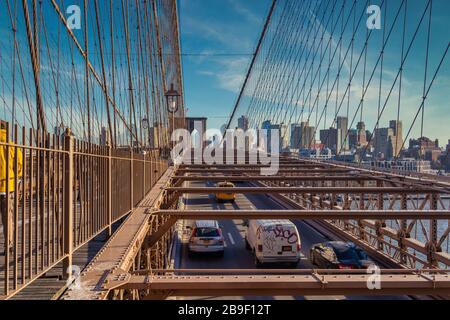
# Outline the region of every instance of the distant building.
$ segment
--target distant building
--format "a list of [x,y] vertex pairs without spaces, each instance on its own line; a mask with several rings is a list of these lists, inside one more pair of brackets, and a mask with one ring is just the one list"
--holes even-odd
[[325,145],[326,147],[330,149],[335,153],[339,153],[340,145],[338,147],[338,139],[339,141],[341,136],[340,134],[340,130],[339,130],[335,128],[328,128],[330,129],[322,130],[320,132],[320,137],[321,143]]
[[389,128],[379,128],[375,130],[375,142],[374,140],[375,153],[376,157],[381,160],[387,159],[391,159],[393,154],[392,147],[392,137],[394,137],[393,129]]
[[263,130],[267,130],[267,134],[265,138],[267,145],[267,152],[272,152],[271,147],[272,140],[271,142],[272,131],[277,131],[279,135],[279,151],[284,150],[289,148],[289,140],[290,138],[287,125],[283,124],[282,125],[276,124],[272,124],[270,120],[267,120],[262,123],[261,128]]
[[207,118],[203,117],[187,117],[186,120],[186,126],[187,130],[191,133],[196,129],[198,130],[200,127],[204,134],[205,133],[207,129]]
[[157,127],[150,127],[149,130],[149,136],[148,140],[149,148],[151,149],[155,149],[159,147],[158,135],[157,131]]
[[264,121],[263,121],[261,125],[261,129],[266,130],[270,130],[271,126],[272,125],[270,120],[266,120]]
[[111,144],[109,130],[107,128],[103,127],[102,126],[100,137],[100,145],[103,146],[109,146]]
[[169,133],[169,129],[167,127],[163,127],[159,122],[154,122],[153,126],[148,129],[149,133],[148,140],[148,144],[149,148],[153,149],[157,149],[161,147],[164,147],[166,139],[170,139]]
[[434,141],[426,137],[422,137],[417,139],[410,139],[409,144],[409,148],[403,152],[405,157],[413,158],[418,160],[421,159],[429,161],[434,162],[438,161],[441,154],[442,154],[442,150],[439,146],[439,142],[437,139]]
[[206,145],[206,142],[204,141],[204,137],[206,133],[207,129],[207,118],[205,117],[187,117],[186,120],[186,128],[191,134],[192,135],[194,133],[192,141],[192,145],[195,149],[195,147],[199,147],[199,143],[203,143],[203,149]]
[[350,151],[342,151],[341,153],[337,154],[333,157],[334,160],[342,162],[357,162],[359,158],[357,153]]
[[242,117],[238,119],[238,128],[243,130],[246,131],[249,129],[249,119],[247,117],[243,116]]
[[391,161],[379,161],[363,162],[363,164],[368,165],[375,168],[395,171],[404,172],[414,172],[430,174],[437,174],[437,170],[432,170],[430,161],[424,161],[412,159],[401,159],[403,160]]
[[305,158],[313,159],[318,160],[331,160],[334,156],[331,150],[327,148],[312,148],[310,149],[303,149],[299,150],[299,156]]
[[359,145],[358,140],[358,130],[356,129],[350,129],[348,133],[349,147],[351,149],[356,149],[358,146]]
[[62,136],[64,134],[64,130],[65,131],[63,126],[55,126],[54,129],[54,134],[58,137]]
[[440,160],[444,169],[448,172],[450,172],[450,140],[448,140],[448,145],[447,143],[446,149],[442,155],[441,154]]
[[393,156],[397,156],[401,154],[403,144],[402,125],[402,121],[398,121],[392,120],[391,119],[389,127],[394,131],[394,136],[392,141],[393,155]]
[[337,117],[337,122],[336,128],[331,127],[330,129],[322,130],[320,132],[320,139],[323,144],[337,154],[341,153],[350,149],[350,143],[348,125],[348,118],[344,117]]
[[373,145],[374,143],[374,138],[372,136],[372,132],[370,130],[366,130],[366,136],[367,144]]
[[348,118],[346,117],[337,117],[337,128],[339,132],[338,137],[337,144],[338,142],[338,150],[339,148],[338,154],[341,150],[341,148],[345,151],[349,150],[349,140],[347,135],[348,131]]
[[309,126],[308,122],[302,122],[300,125],[296,124],[291,125],[291,139],[290,144],[291,148],[296,149],[310,149],[311,145],[315,143],[315,127]]
[[368,136],[364,122],[359,122],[357,125],[357,145],[359,146],[363,146],[367,145],[368,140]]
[[290,140],[290,134],[288,125],[284,124],[281,124],[280,127],[280,146],[281,150],[285,150],[289,148]]
[[402,132],[402,122],[393,120],[394,121],[390,121],[390,126],[387,128],[379,128],[375,130],[374,144],[375,150],[375,155],[378,159],[383,160],[389,160],[399,155],[401,151],[403,143]]

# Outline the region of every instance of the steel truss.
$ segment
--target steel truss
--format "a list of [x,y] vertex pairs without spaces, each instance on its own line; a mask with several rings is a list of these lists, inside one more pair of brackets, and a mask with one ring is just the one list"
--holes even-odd
[[[283,158],[280,165],[284,172],[275,177],[263,177],[257,174],[245,176],[253,187],[237,188],[232,192],[253,193],[265,193],[289,207],[285,210],[224,210],[220,211],[204,210],[183,210],[175,206],[183,193],[211,193],[231,190],[220,188],[182,188],[184,181],[215,181],[243,179],[232,175],[243,170],[256,170],[262,166],[244,165],[209,166],[201,176],[191,170],[199,170],[202,165],[185,165],[171,169],[154,188],[147,199],[158,199],[154,201],[144,201],[125,223],[116,236],[127,253],[123,256],[106,254],[111,259],[110,268],[106,265],[97,272],[101,257],[115,247],[109,243],[81,278],[82,282],[88,281],[91,289],[81,298],[124,299],[164,299],[170,296],[198,296],[214,294],[218,296],[253,295],[390,295],[394,294],[450,296],[450,282],[448,276],[450,262],[448,250],[436,250],[427,256],[428,245],[411,237],[411,226],[423,221],[429,221],[430,233],[436,220],[449,220],[450,210],[437,204],[448,193],[446,184],[382,173],[324,163],[314,163],[301,160]],[[168,240],[178,219],[220,219],[287,218],[309,220],[330,232],[364,247],[369,253],[395,268],[381,271],[380,279],[383,287],[379,290],[369,290],[367,284],[371,275],[361,271],[309,270],[173,270],[168,260],[171,250],[154,247],[163,239]],[[155,263],[156,257],[151,258],[148,263],[136,262],[149,252],[158,253],[163,263]],[[408,221],[404,230],[409,231],[409,237],[401,238],[402,221]],[[399,230],[388,226],[388,221],[399,221]],[[302,164],[309,168],[306,176],[296,172],[303,169]],[[340,205],[335,202],[338,195],[344,199]],[[74,298],[74,291],[67,293],[67,298]],[[445,239],[449,234],[445,232],[439,236]],[[346,176],[341,175],[342,171],[352,172]],[[122,241],[125,233],[128,237],[128,242]]]
[[377,288],[370,286],[374,279],[372,274],[335,270],[301,270],[297,272],[290,270],[264,270],[265,275],[259,270],[158,270],[165,275],[151,274],[130,274],[119,270],[109,276],[106,287],[110,289],[139,291],[142,299],[149,299],[153,297],[186,296],[211,296],[212,293],[218,296],[265,296],[282,295],[305,296],[311,295],[318,296],[341,295],[432,295],[447,295],[450,291],[450,279],[447,271],[437,270],[380,270],[379,280],[382,286]]

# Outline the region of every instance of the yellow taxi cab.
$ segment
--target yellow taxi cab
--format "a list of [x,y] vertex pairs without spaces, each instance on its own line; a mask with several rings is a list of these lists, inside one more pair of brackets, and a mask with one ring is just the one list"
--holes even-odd
[[[236,198],[236,197],[235,193],[216,193],[215,195],[216,199],[218,202],[229,201],[234,202]],[[217,187],[222,188],[235,188],[235,186],[233,183],[229,182],[221,182],[217,184]]]

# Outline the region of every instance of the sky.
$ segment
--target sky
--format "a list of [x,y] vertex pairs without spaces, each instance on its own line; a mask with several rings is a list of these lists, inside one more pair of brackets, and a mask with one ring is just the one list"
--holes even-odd
[[208,128],[219,128],[228,120],[250,62],[270,6],[271,0],[180,0],[179,11],[183,58],[185,97],[189,116],[208,116]]
[[[241,87],[268,12],[272,0],[177,0],[179,12],[185,97],[188,116],[207,116],[209,128],[219,128],[227,122]],[[450,55],[449,52],[427,100],[425,135],[433,139],[438,138],[443,147],[450,138]],[[401,117],[404,121],[404,128],[408,128],[412,118],[421,102],[426,28],[422,27],[406,65],[403,77],[403,91]],[[429,72],[427,76],[430,80],[446,45],[450,42],[450,0],[433,0],[433,17]],[[11,67],[11,60],[7,57],[12,51],[12,34],[5,2],[0,2],[0,51],[0,117],[6,118],[4,105],[9,103],[5,93],[12,92],[8,71]],[[399,22],[385,55],[385,80],[383,91],[388,92],[390,82],[395,78],[398,68],[401,23]],[[407,43],[411,39],[415,25],[426,2],[425,0],[408,0],[408,17],[413,23],[408,24]],[[50,8],[44,8],[43,13],[46,17],[51,42],[56,48],[58,18],[48,2],[42,2]],[[26,65],[31,65],[27,52],[26,39],[23,22],[19,26],[19,42],[22,60]],[[52,89],[51,73],[46,60],[47,53],[43,45],[41,59],[43,63],[41,72],[51,80],[42,83],[44,93]],[[389,120],[396,118],[396,89],[393,94],[380,125],[387,126]],[[368,106],[376,105],[377,96],[377,81],[373,81],[372,87],[369,91]],[[59,76],[67,78],[67,83],[71,78],[71,65],[66,61],[59,71]],[[15,88],[18,101],[27,113],[27,105],[24,94],[19,87]],[[389,21],[393,21],[394,9],[402,0],[386,0],[389,5]],[[374,126],[370,119],[376,119],[376,107],[366,109],[369,130]],[[352,89],[352,98],[357,103],[351,107],[355,109],[362,90],[355,85]],[[369,55],[368,69],[374,65],[378,52],[370,50]],[[70,60],[70,48],[64,44],[61,56],[62,60]],[[355,58],[364,43],[365,29],[355,47]],[[84,66],[80,63],[76,77],[84,79]],[[379,42],[382,32],[374,32],[372,43]],[[65,97],[72,96],[67,93],[72,92],[73,86],[64,85]],[[91,57],[100,71],[98,55],[93,56],[90,50]],[[31,73],[28,69],[27,87],[32,88]],[[83,31],[75,31],[76,36],[83,42]],[[325,3],[338,3],[344,0],[320,0]],[[361,83],[361,66],[357,72],[359,79],[353,83]],[[91,47],[97,36],[90,34]],[[118,55],[118,60],[124,62],[126,55]],[[416,125],[411,137],[418,137]],[[363,6],[365,1],[358,0],[358,5]],[[63,105],[68,105],[72,101],[63,101]],[[72,0],[80,5],[83,0]],[[20,4],[21,2],[10,0],[10,3]],[[61,40],[67,44],[67,35]],[[369,0],[372,4],[382,0]],[[52,115],[55,110],[51,109],[47,114]],[[82,61],[81,56],[77,56],[76,61]],[[319,0],[296,0],[314,2]],[[121,6],[117,4],[117,15]],[[245,112],[239,110],[238,117]],[[76,124],[78,114],[74,114]],[[120,86],[126,92],[126,86]],[[16,82],[22,83],[19,77]],[[101,117],[106,118],[103,111]],[[334,39],[334,46],[338,39]]]
[[[183,57],[185,96],[189,116],[208,116],[208,128],[219,128],[227,121],[233,107],[247,71],[251,56],[246,54],[253,52],[269,9],[271,0],[180,0],[180,22]],[[450,55],[448,55],[431,90],[426,104],[425,127],[424,135],[433,139],[438,138],[442,147],[450,140]],[[413,118],[421,103],[424,72],[424,60],[427,17],[424,24],[421,28],[408,58],[403,76],[402,105],[400,119],[403,120],[404,136],[413,122]],[[433,5],[432,34],[430,52],[430,63],[427,77],[429,83],[445,48],[449,42],[450,1],[435,0]],[[398,23],[385,54],[385,65],[384,76],[386,80],[383,90],[386,95],[389,90],[390,85],[398,71],[402,23]],[[416,26],[426,2],[422,0],[408,0],[407,43],[411,40]],[[396,85],[379,126],[386,127],[390,119],[396,119],[397,87]],[[377,81],[373,81],[367,97],[368,105],[375,105],[378,98]],[[369,121],[376,119],[376,108],[368,108],[367,113],[367,126],[370,131],[375,125]],[[401,1],[389,1],[389,21],[392,21],[396,8]],[[368,68],[374,65],[379,51],[368,52]],[[354,86],[352,90],[352,97],[357,105],[361,94],[361,89]],[[420,120],[413,125],[413,129],[409,138],[418,137],[420,130]],[[359,52],[364,42],[362,38],[356,46],[355,55]],[[372,35],[374,39],[381,39],[381,31]],[[243,55],[218,56],[222,53]],[[355,78],[363,76],[359,69]],[[358,80],[354,83],[363,83]]]

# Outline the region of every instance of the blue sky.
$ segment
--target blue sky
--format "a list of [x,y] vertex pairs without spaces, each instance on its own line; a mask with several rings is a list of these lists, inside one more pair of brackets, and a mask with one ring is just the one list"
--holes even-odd
[[[198,56],[183,56],[185,96],[188,110],[188,116],[205,116],[209,117],[208,127],[218,128],[227,121],[235,101],[251,59],[250,55],[254,50],[271,2],[270,0],[180,0],[180,23],[182,39],[182,49],[184,54],[202,54]],[[223,56],[219,54],[226,54],[229,56]]]
[[[251,53],[255,47],[271,2],[267,0],[180,0],[181,35],[184,54]],[[209,128],[218,128],[227,121],[252,56],[237,56],[187,56],[183,58],[186,102],[189,116],[207,116]],[[400,117],[403,121],[404,135],[412,124],[414,116],[421,102],[424,73],[427,16],[417,36],[406,64],[403,76],[402,105]],[[433,139],[438,138],[444,147],[450,137],[450,56],[448,55],[443,65],[427,100],[425,119],[425,135]],[[433,0],[432,32],[429,70],[427,76],[429,82],[450,39],[450,0]],[[385,97],[398,71],[400,56],[401,30],[402,26],[401,22],[396,25],[390,42],[386,48],[383,90]],[[426,3],[422,0],[408,0],[408,12],[406,45],[409,44]],[[376,111],[375,107],[378,95],[378,80],[374,80],[368,93],[365,114],[367,129],[371,130],[375,127]],[[398,93],[396,85],[379,125],[387,127],[389,120],[397,118],[397,99]],[[388,1],[388,28],[401,1]],[[368,54],[368,71],[374,66],[379,52],[379,46],[374,50],[372,46]],[[365,30],[357,33],[358,40],[355,46],[355,56],[359,55],[364,43]],[[352,89],[352,108],[356,109],[362,91],[355,86]],[[420,136],[420,118],[413,126],[410,138]],[[372,35],[371,44],[380,42],[382,34],[379,30]],[[362,68],[358,68],[355,83],[362,83]],[[358,1],[358,7],[364,6],[365,1]],[[382,1],[370,1],[378,4]],[[246,111],[239,111],[238,116]],[[350,119],[353,114],[351,108]]]
[[[209,128],[219,128],[226,122],[237,97],[272,0],[178,0],[183,57],[185,97],[188,116],[205,116],[209,118]],[[425,135],[431,138],[439,138],[443,146],[450,137],[450,53],[446,58],[427,101]],[[422,27],[406,65],[403,80],[403,91],[401,116],[406,130],[412,122],[412,118],[420,104],[423,87],[425,42],[426,28]],[[5,2],[0,2],[0,59],[0,98],[7,101],[0,100],[0,117],[9,118],[8,109],[3,106],[12,104],[8,100],[8,92],[12,92],[10,77],[12,45],[12,33]],[[429,81],[450,38],[450,0],[433,0],[433,16],[429,71],[427,76]],[[385,80],[383,91],[387,93],[390,83],[398,70],[399,52],[401,37],[401,23],[398,23],[385,54]],[[63,107],[71,104],[68,98],[74,87],[67,85],[71,79],[70,52],[67,34],[62,37],[61,51],[62,67],[59,71],[59,76],[65,78]],[[48,67],[48,60],[43,38],[42,43],[42,72],[49,80],[43,82],[44,99],[49,107],[48,116],[53,117],[54,96],[50,94],[53,90],[51,73]],[[45,0],[43,13],[48,24],[48,31],[52,53],[55,57],[58,26],[58,20],[54,11]],[[408,17],[412,23],[408,23],[407,44],[411,37],[426,0],[408,0]],[[367,126],[370,131],[375,126],[371,121],[376,118],[377,82],[375,79],[370,89],[366,112]],[[22,15],[18,15],[19,21],[19,45],[23,64],[30,66]],[[396,90],[389,103],[380,125],[387,126],[389,120],[396,118]],[[18,109],[24,109],[24,114],[28,114],[27,105],[21,85],[21,79],[18,77],[16,91]],[[389,8],[388,20],[392,21],[395,10],[401,0],[388,0]],[[368,69],[374,65],[379,49],[372,47],[369,51]],[[365,29],[356,36],[361,40],[356,43],[355,54],[359,53],[364,42]],[[83,78],[84,72],[81,56],[77,55],[74,60],[79,62],[76,77]],[[354,85],[352,89],[352,98],[357,103],[362,91]],[[26,69],[27,87],[32,88],[31,68]],[[379,42],[382,32],[374,32],[371,44]],[[90,50],[91,58],[100,73],[98,55],[93,55]],[[75,31],[76,36],[83,42],[83,31]],[[358,69],[356,83],[361,83],[361,68]],[[118,98],[121,105],[127,105],[126,93],[122,99]],[[124,62],[126,55],[118,55],[118,62]],[[418,137],[417,123],[411,136]],[[116,4],[117,15],[121,12],[119,0]],[[73,127],[80,122],[76,112]],[[90,34],[91,47],[97,36]],[[106,117],[103,110],[99,108],[102,120]],[[126,83],[125,72],[119,83]],[[361,8],[366,1],[358,0],[358,4]],[[116,30],[120,39],[124,35],[120,30]],[[338,5],[343,0],[329,1]],[[20,7],[21,2],[9,0]],[[82,0],[72,0],[81,6]],[[371,0],[371,3],[378,3],[382,0]],[[82,81],[78,91],[83,92]],[[246,111],[238,111],[238,116]],[[297,0],[302,1],[320,1],[318,0]],[[119,87],[126,91],[125,85]],[[95,13],[90,10],[90,17]]]

